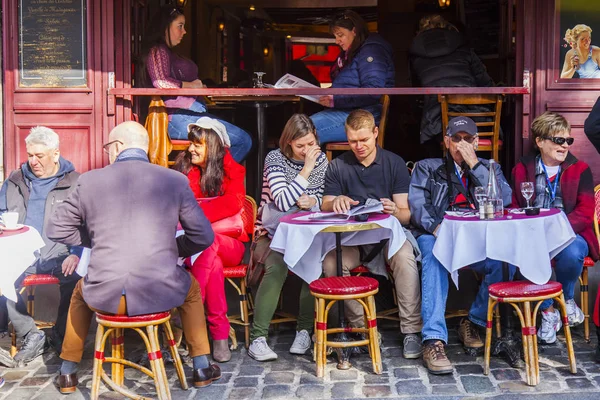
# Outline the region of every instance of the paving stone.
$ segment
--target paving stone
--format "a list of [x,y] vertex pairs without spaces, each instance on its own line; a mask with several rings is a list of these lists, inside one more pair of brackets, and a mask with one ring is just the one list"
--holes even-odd
[[[66,396],[62,394],[54,387],[50,388],[45,388],[41,391],[37,393],[35,399],[46,400],[60,400],[65,399]],[[70,400],[82,400],[86,398],[84,394],[79,391],[69,395],[68,398]],[[12,395],[10,398],[12,399]],[[121,396],[122,399],[122,395]]]
[[[228,383],[229,383],[232,378],[233,374],[231,373],[222,373],[222,375],[220,379],[216,381],[213,381],[213,384],[218,385],[224,385]],[[177,384],[179,383],[177,380]]]
[[584,372],[581,368],[577,368],[577,372],[575,374],[571,374],[570,367],[559,367],[555,369],[561,376],[566,377],[581,377],[586,376]]
[[358,377],[358,373],[357,371],[352,369],[348,370],[339,370],[335,369],[330,372],[330,379],[333,381],[346,381],[350,380],[355,381]]
[[34,373],[34,375],[53,375],[57,373],[60,369],[60,365],[42,365],[42,367],[38,368]]
[[268,385],[263,387],[262,398],[265,399],[288,399],[292,396],[289,385]]
[[447,384],[444,384],[442,385],[432,385],[432,395],[449,395],[462,394],[456,385]]
[[28,400],[32,399],[37,392],[38,392],[39,388],[16,388],[11,392],[9,396],[10,400]]
[[25,387],[29,386],[33,386],[38,387],[42,386],[49,382],[52,378],[49,376],[36,376],[32,377],[29,377],[22,380],[20,385]]
[[308,385],[300,385],[296,392],[296,396],[300,398],[312,399],[323,398],[324,392],[324,385],[316,385],[310,384]]
[[354,390],[355,385],[354,382],[342,382],[340,383],[336,383],[332,386],[331,391],[331,398],[338,398],[336,399],[345,398],[351,398],[355,397]]
[[256,393],[257,390],[254,388],[233,388],[230,393],[228,399],[235,400],[239,399],[240,400],[246,400],[254,397]]
[[278,384],[289,384],[293,383],[295,376],[293,372],[272,372],[265,375],[264,382],[265,385]]
[[503,381],[511,381],[518,380],[522,379],[519,370],[513,369],[499,369],[495,370],[492,370],[492,373],[496,380]]
[[403,381],[396,382],[396,389],[399,395],[423,395],[428,393],[427,387],[423,384],[421,380],[407,380]]
[[264,369],[263,367],[251,366],[241,366],[238,373],[239,376],[257,376],[262,375],[263,371],[264,373]]
[[300,385],[311,384],[319,384],[323,383],[323,379],[322,378],[318,378],[315,374],[302,373],[300,377]]
[[461,376],[461,381],[467,393],[488,393],[496,391],[488,377],[474,376]]
[[436,384],[455,384],[457,383],[455,378],[453,374],[436,375],[432,374],[428,374],[429,383],[433,385]]
[[391,389],[389,386],[379,385],[367,385],[362,387],[362,393],[365,397],[370,398],[376,397],[374,398],[386,397],[391,395]]
[[483,369],[482,365],[478,364],[469,364],[465,365],[456,365],[455,368],[458,374],[461,375],[467,375],[471,374],[482,375],[483,373]]
[[7,382],[12,381],[19,381],[21,380],[30,373],[30,371],[16,370],[5,370],[4,374],[2,376]]
[[586,378],[570,378],[565,380],[569,388],[573,389],[582,390],[586,390],[594,388],[594,387],[591,381]]
[[258,378],[256,377],[239,377],[234,380],[234,387],[257,387],[258,385]]
[[588,374],[600,374],[600,364],[596,363],[592,364],[585,364],[583,367]]
[[[222,385],[212,385],[199,389],[197,389],[195,395],[191,398],[196,400],[217,399],[222,399],[226,398],[225,394],[228,388]],[[171,388],[171,393],[173,396],[174,392]],[[241,390],[239,389],[233,389],[236,390]]]
[[538,386],[534,387],[528,386],[524,381],[518,380],[520,381],[510,381],[502,382],[498,383],[498,387],[502,393],[516,393],[537,392],[539,391]]
[[558,377],[556,373],[549,371],[540,371],[540,381],[544,382],[545,381],[557,381],[558,379]]
[[368,374],[364,375],[364,382],[366,385],[373,384],[389,384],[389,377],[387,373],[385,373],[380,375],[374,374]]
[[398,379],[414,379],[419,377],[419,373],[416,367],[407,367],[405,368],[398,368],[394,369],[394,376]]

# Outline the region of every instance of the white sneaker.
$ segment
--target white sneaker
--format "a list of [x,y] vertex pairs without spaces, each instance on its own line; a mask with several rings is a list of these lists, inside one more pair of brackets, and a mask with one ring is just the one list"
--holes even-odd
[[537,333],[538,338],[542,343],[549,344],[556,342],[556,333],[562,326],[562,324],[559,311],[555,309],[554,312],[542,311],[542,322],[540,327]]
[[290,348],[289,353],[299,355],[304,355],[311,347],[311,339],[309,334],[307,330],[302,330],[297,332],[293,343]]
[[574,300],[575,299],[566,300],[566,306],[569,324],[571,327],[579,325],[584,322],[585,317],[581,309],[577,305]]
[[248,350],[248,355],[254,359],[258,361],[267,361],[276,360],[278,357],[276,353],[271,350],[266,341],[266,337],[257,337],[251,344]]

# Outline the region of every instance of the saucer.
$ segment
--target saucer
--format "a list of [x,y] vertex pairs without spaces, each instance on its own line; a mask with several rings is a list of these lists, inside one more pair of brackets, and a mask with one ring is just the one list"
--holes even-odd
[[17,224],[16,227],[12,228],[9,228],[5,226],[0,224],[0,229],[1,229],[8,232],[13,231],[17,231],[22,229],[26,226],[22,224]]

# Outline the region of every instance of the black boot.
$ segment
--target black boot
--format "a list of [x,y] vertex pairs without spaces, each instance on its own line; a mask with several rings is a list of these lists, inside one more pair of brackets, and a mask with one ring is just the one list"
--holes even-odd
[[598,363],[600,363],[600,327],[596,326],[596,332],[598,340],[598,342],[596,348],[595,357],[595,361]]

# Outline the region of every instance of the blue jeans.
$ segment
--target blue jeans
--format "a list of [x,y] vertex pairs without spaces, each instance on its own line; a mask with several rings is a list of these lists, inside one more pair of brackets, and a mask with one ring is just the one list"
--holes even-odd
[[[587,242],[580,235],[576,235],[575,240],[554,257],[554,271],[558,282],[562,284],[565,300],[569,300],[574,298],[574,292],[575,286],[582,272],[583,266],[583,261],[589,250]],[[553,299],[547,299],[541,303],[540,310],[547,310],[553,303]]]
[[[345,130],[345,122],[350,112],[349,110],[328,109],[315,114],[310,117],[315,126],[320,143],[323,144],[333,142],[343,142],[347,141],[347,138]],[[364,109],[371,112],[374,116],[378,125],[381,113],[381,105],[377,104],[372,106],[366,107]]]
[[[445,320],[446,303],[449,289],[449,281],[448,272],[432,253],[436,238],[428,233],[418,237],[417,241],[422,254],[422,317],[423,321],[422,340],[439,340],[448,343],[448,333]],[[477,325],[485,327],[487,317],[488,289],[489,285],[502,281],[502,262],[493,260],[487,259],[480,262],[470,265],[471,269],[485,276],[469,312],[469,320]],[[510,268],[511,277],[514,272],[514,268]]]
[[188,136],[187,128],[188,124],[195,122],[200,117],[205,116],[216,119],[225,125],[231,144],[230,152],[235,161],[240,162],[244,160],[252,148],[252,140],[249,134],[242,129],[228,122],[214,116],[207,112],[205,106],[200,101],[196,100],[189,109],[179,109],[172,114],[168,127],[168,134],[171,139],[187,140]]

